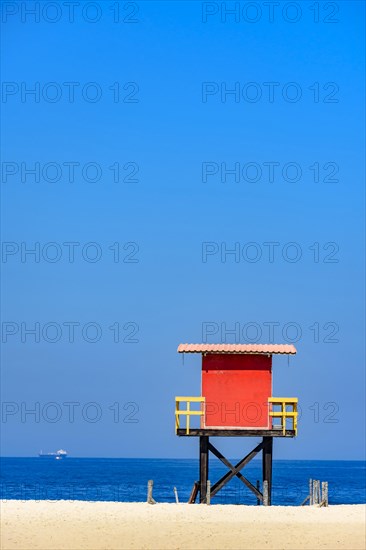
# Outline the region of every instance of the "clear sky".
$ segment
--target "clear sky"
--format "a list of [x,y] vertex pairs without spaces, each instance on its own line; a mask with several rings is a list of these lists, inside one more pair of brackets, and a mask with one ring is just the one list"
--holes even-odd
[[[295,343],[299,353],[290,359],[274,357],[274,396],[299,396],[302,413],[297,440],[278,441],[274,458],[363,459],[365,385],[364,348],[364,3],[360,1],[275,3],[237,2],[237,13],[227,13],[235,2],[158,2],[38,2],[3,2],[2,75],[3,146],[2,151],[3,238],[2,393],[2,455],[33,456],[40,450],[67,449],[72,456],[151,457],[197,457],[197,440],[178,439],[174,434],[174,395],[200,395],[200,356],[187,356],[183,364],[175,349],[180,342],[255,342]],[[238,456],[252,442],[226,439],[219,448]]]

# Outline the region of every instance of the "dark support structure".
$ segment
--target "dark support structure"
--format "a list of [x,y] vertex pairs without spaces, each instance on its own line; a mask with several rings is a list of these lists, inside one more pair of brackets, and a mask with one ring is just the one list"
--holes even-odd
[[268,505],[271,505],[272,481],[272,466],[273,444],[273,437],[263,437],[263,441],[262,446],[263,444],[262,466],[263,480],[268,482]]
[[225,464],[230,470],[229,472],[225,474],[222,478],[213,485],[211,491],[211,496],[213,496],[229,481],[236,476],[254,493],[257,497],[262,498],[261,493],[239,472],[247,464],[259,453],[262,448],[262,443],[261,443],[234,466],[211,444],[209,444],[209,448],[211,452]]
[[200,488],[200,502],[205,504],[206,500],[207,492],[208,468],[208,461],[209,463],[208,457],[209,449],[208,451],[209,443],[209,436],[200,436],[199,441],[200,439],[200,482],[199,480]]
[[[263,482],[268,481],[268,505],[271,504],[272,459],[273,437],[263,437],[262,443],[260,443],[234,466],[231,462],[220,453],[209,441],[209,436],[199,436],[200,446],[200,477],[199,481],[200,503],[206,503],[207,495],[207,487],[209,463],[209,451],[228,467],[229,471],[225,474],[215,483],[211,486],[210,496],[214,497],[232,478],[237,477],[252,491],[257,498],[257,501],[263,502],[263,495],[260,491],[258,486],[254,486],[247,478],[242,475],[241,471],[261,450],[263,453]],[[195,498],[190,497],[189,502],[194,502]]]
[[[272,468],[273,446],[273,439],[279,437],[293,438],[296,434],[295,430],[285,430],[284,434],[281,430],[276,429],[268,430],[261,430],[257,429],[249,430],[219,429],[213,429],[191,428],[189,434],[187,434],[186,428],[177,430],[177,435],[185,437],[198,436],[200,444],[200,468],[199,473],[200,477],[197,486],[200,493],[200,502],[205,504],[207,495],[207,487],[209,464],[209,451],[222,461],[229,470],[223,477],[211,486],[211,497],[214,497],[217,493],[225,484],[236,476],[252,491],[259,501],[263,503],[263,489],[262,492],[245,477],[241,474],[241,470],[262,450],[262,477],[263,481],[267,481],[268,487],[268,501],[267,505],[271,505],[272,485]],[[209,441],[209,436],[242,436],[261,437],[262,441],[249,453],[241,460],[236,465],[232,465]],[[196,494],[192,494],[189,502],[195,502]]]

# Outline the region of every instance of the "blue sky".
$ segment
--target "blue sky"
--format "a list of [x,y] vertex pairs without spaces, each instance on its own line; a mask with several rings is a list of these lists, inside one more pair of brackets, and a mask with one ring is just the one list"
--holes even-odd
[[[2,110],[3,114],[2,181],[3,288],[2,455],[31,457],[41,449],[67,448],[72,456],[118,456],[197,457],[197,441],[180,440],[174,436],[174,396],[200,394],[200,357],[186,357],[184,366],[175,349],[180,342],[201,342],[207,322],[217,331],[207,341],[235,341],[224,330],[236,326],[239,341],[269,342],[269,323],[273,323],[275,343],[296,341],[297,357],[274,359],[274,395],[298,395],[302,409],[297,440],[277,442],[275,458],[363,459],[364,401],[364,3],[337,1],[335,13],[322,1],[316,14],[312,2],[295,3],[296,14],[280,3],[271,22],[265,3],[256,1],[257,16],[241,1],[237,18],[220,12],[221,3],[181,2],[119,2],[119,23],[109,2],[79,3],[72,22],[63,2],[57,13],[50,6],[35,16],[25,13],[24,2],[3,2]],[[219,447],[234,455],[251,442],[224,440]],[[268,162],[275,170],[270,182]],[[74,422],[70,422],[70,407],[74,407]],[[236,176],[224,171],[236,168]]]

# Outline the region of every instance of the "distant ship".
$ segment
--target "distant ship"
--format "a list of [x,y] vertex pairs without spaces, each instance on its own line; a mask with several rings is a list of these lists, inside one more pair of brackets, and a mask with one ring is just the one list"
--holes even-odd
[[38,456],[42,458],[53,458],[57,460],[63,459],[67,457],[67,452],[64,450],[62,449],[58,450],[59,451],[48,453],[43,453],[43,451],[41,450]]

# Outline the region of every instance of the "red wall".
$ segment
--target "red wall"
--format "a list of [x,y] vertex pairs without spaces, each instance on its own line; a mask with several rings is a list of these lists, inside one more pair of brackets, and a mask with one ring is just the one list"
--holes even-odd
[[272,386],[271,375],[272,357],[264,355],[224,354],[207,354],[202,357],[202,394],[206,399],[206,414],[203,421],[205,427],[250,428],[269,428],[268,405],[268,399],[272,394]]

